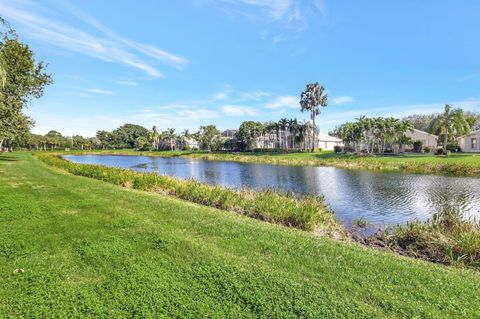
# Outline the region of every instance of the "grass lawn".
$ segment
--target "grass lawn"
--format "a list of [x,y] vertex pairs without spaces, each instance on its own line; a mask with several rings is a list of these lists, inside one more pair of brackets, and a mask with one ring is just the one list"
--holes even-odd
[[376,156],[360,156],[354,155],[336,154],[332,151],[326,151],[315,153],[258,153],[252,152],[230,153],[210,153],[203,151],[162,151],[158,152],[146,151],[122,150],[107,150],[103,151],[75,151],[69,152],[78,154],[87,153],[130,155],[169,156],[178,156],[198,158],[209,160],[216,160],[269,163],[273,164],[292,165],[333,166],[341,168],[381,170],[392,171],[400,171],[413,173],[440,174],[458,176],[469,176],[480,177],[480,153],[463,153],[453,154],[448,157],[429,154],[415,154]]
[[[122,188],[96,180],[70,175],[48,166],[26,153],[0,155],[0,295],[0,317],[71,317],[120,318],[124,317],[231,318],[249,317],[280,318],[302,317],[307,318],[471,318],[479,316],[480,273],[437,265],[405,258],[349,243],[319,237],[311,233],[266,223],[231,213],[159,195]],[[15,268],[22,268],[26,272],[13,274]]]

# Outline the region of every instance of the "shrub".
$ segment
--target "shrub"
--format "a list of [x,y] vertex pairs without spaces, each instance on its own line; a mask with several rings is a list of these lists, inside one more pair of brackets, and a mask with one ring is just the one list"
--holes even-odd
[[443,148],[437,148],[435,152],[435,155],[443,155]]
[[423,142],[420,140],[418,140],[413,142],[413,151],[418,153],[422,151],[423,147]]
[[447,151],[456,152],[460,152],[461,150],[459,146],[457,145],[459,144],[454,143],[450,143],[446,145],[446,147]]
[[334,147],[334,152],[337,153],[342,153],[344,149],[342,146],[337,145],[335,146]]
[[431,147],[427,146],[425,146],[423,150],[424,150],[425,153],[431,153],[432,150]]
[[331,210],[325,205],[322,197],[310,195],[298,195],[270,190],[260,191],[243,190],[239,191],[223,187],[205,184],[192,180],[182,180],[171,177],[159,175],[155,173],[141,173],[124,169],[87,164],[77,164],[53,155],[41,154],[35,154],[39,159],[48,164],[62,169],[73,174],[96,179],[120,186],[146,191],[163,193],[200,204],[231,211],[268,222],[281,224],[305,230],[317,230],[326,234],[343,234],[343,228],[337,223]]

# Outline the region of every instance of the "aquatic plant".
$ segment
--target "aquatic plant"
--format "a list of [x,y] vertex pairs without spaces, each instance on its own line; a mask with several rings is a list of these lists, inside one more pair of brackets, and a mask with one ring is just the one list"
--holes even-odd
[[433,215],[433,217],[425,222],[417,221],[410,222],[405,225],[400,225],[364,239],[365,244],[372,246],[383,246],[404,255],[450,265],[460,265],[480,269],[480,225],[476,219],[472,218],[466,218],[460,213],[453,210],[446,210]]

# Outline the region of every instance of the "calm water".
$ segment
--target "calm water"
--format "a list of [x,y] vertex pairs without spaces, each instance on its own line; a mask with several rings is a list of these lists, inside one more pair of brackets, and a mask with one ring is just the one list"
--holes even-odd
[[350,170],[328,167],[282,166],[263,164],[212,161],[184,158],[167,158],[142,156],[68,155],[63,157],[74,162],[88,164],[99,164],[130,169],[142,172],[155,172],[184,179],[192,178],[202,182],[236,188],[246,187],[255,189],[271,187],[301,193],[322,194],[338,218],[348,225],[357,218],[362,217],[373,225],[405,223],[416,218],[423,220],[445,207],[456,207],[469,216],[480,216],[480,178],[452,177],[395,173],[384,173],[361,170]]

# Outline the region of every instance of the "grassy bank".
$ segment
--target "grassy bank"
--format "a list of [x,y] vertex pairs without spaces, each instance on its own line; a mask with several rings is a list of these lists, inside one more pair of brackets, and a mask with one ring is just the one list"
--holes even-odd
[[96,165],[76,164],[53,155],[43,154],[35,155],[47,164],[63,169],[73,174],[97,179],[117,185],[140,190],[163,193],[196,203],[208,206],[227,210],[273,223],[277,223],[305,230],[310,230],[336,237],[340,237],[344,229],[335,221],[332,210],[326,207],[322,198],[312,195],[299,196],[269,190],[265,191],[235,190],[219,186],[212,186],[191,180],[182,180],[153,173],[140,173],[129,170]]
[[[236,318],[271,317],[338,318],[390,318],[394,317],[445,318],[472,318],[478,316],[478,295],[480,291],[480,276],[478,272],[456,269],[401,257],[352,244],[319,237],[312,233],[261,222],[250,218],[160,195],[120,187],[100,181],[71,175],[50,167],[26,154],[0,155],[0,317],[89,317],[104,318],[121,317]],[[23,273],[11,273],[17,268],[25,269]]]
[[68,153],[81,154],[94,154],[140,155],[169,157],[176,156],[198,158],[209,160],[248,162],[265,163],[283,165],[296,165],[329,166],[351,169],[362,169],[392,171],[397,171],[420,174],[436,174],[456,176],[467,176],[480,177],[480,154],[453,154],[449,157],[426,154],[410,154],[394,156],[393,155],[383,156],[362,156],[342,154],[337,154],[328,151],[317,153],[256,153],[252,152],[232,153],[211,153],[199,151],[194,152],[182,151],[163,151],[159,152],[126,150],[106,150],[104,151],[73,151]]
[[430,220],[423,222],[417,221],[411,222],[406,225],[397,226],[391,230],[387,230],[381,233],[364,239],[366,245],[386,247],[398,253],[412,257],[425,259],[433,262],[442,263],[449,265],[465,266],[480,269],[480,225],[476,219],[466,219],[463,215],[453,211],[446,211],[435,214]]

